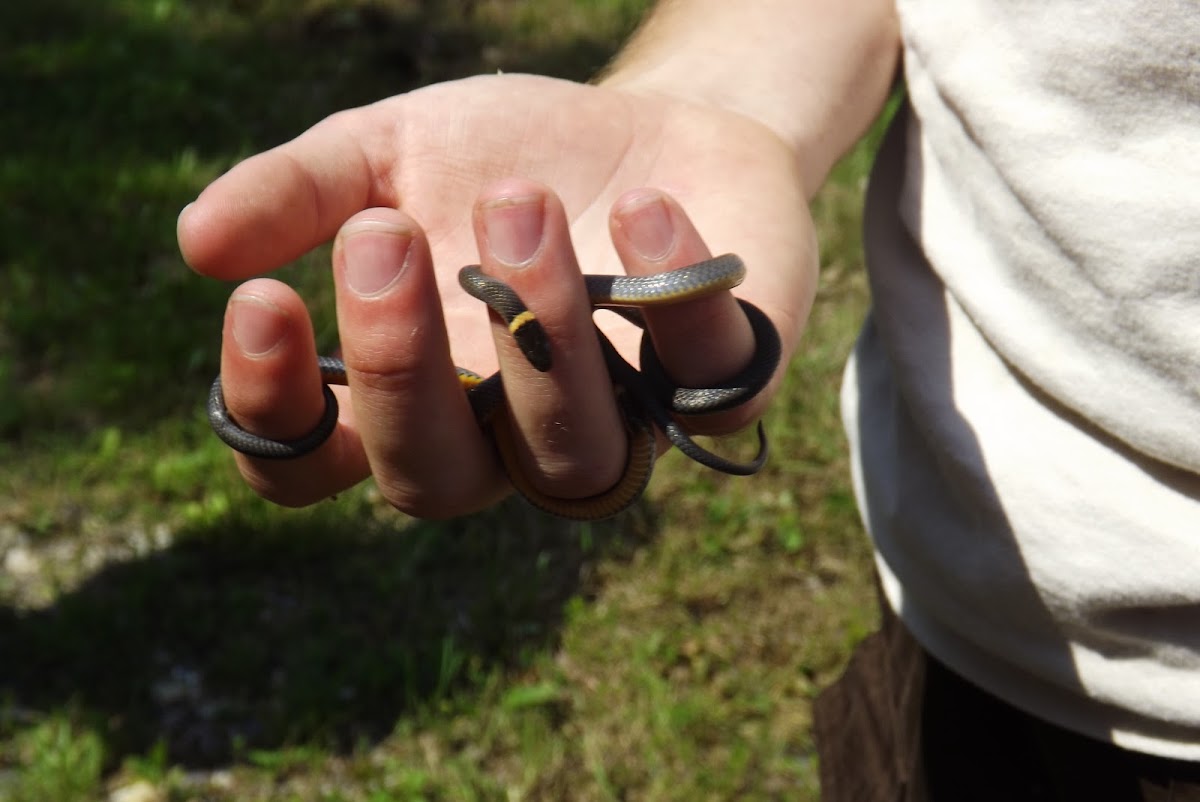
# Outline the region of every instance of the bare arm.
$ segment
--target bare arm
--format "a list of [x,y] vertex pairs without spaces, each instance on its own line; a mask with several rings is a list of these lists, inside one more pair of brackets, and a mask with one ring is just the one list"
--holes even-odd
[[796,152],[807,194],[815,193],[834,162],[853,145],[879,113],[893,82],[899,54],[899,33],[893,0],[755,0],[749,3],[726,0],[663,0],[599,83],[641,93],[658,93],[726,108],[756,120],[774,131]]

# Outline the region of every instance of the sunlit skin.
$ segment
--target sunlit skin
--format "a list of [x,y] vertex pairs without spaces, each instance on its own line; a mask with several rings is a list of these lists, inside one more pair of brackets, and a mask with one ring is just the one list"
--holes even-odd
[[[373,474],[384,497],[405,513],[443,518],[485,508],[510,489],[471,413],[452,366],[503,373],[524,471],[543,493],[568,498],[591,496],[615,484],[625,462],[625,438],[596,340],[580,271],[639,275],[680,267],[723,252],[737,252],[750,270],[737,294],[764,309],[783,336],[785,359],[795,348],[815,292],[817,253],[806,202],[834,158],[853,142],[870,117],[868,106],[885,95],[895,53],[883,49],[862,109],[822,108],[820,97],[797,98],[796,123],[703,96],[664,90],[655,53],[678,44],[667,12],[667,25],[652,24],[602,86],[529,76],[486,76],[438,85],[333,116],[291,142],[245,161],[208,187],[179,217],[179,241],[184,257],[197,272],[227,280],[266,273],[332,238],[339,332],[350,388],[338,388],[342,415],[333,437],[315,453],[290,463],[238,457],[244,478],[260,494],[281,504],[302,505],[330,496]],[[235,289],[226,317],[221,368],[229,411],[248,430],[277,440],[300,436],[318,420],[323,404],[308,313],[299,298],[280,282],[260,277]],[[666,370],[681,383],[704,386],[738,371],[751,356],[754,336],[732,294],[727,292],[646,315]],[[455,283],[458,269],[473,262],[512,285],[546,328],[556,350],[556,368],[545,375],[532,369],[500,326]],[[732,432],[757,419],[768,406],[774,385],[749,404],[703,422],[706,432]],[[598,317],[626,357],[635,361],[637,329]],[[864,70],[830,45],[826,69],[844,83]],[[836,136],[812,130],[814,117],[839,129]],[[773,28],[769,12],[742,21]],[[781,46],[777,67],[796,57]]]

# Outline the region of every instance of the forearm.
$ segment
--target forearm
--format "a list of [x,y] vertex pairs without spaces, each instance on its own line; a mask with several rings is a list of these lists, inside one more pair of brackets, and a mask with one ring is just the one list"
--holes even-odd
[[855,143],[883,107],[894,78],[899,52],[899,35],[893,0],[755,0],[746,3],[727,0],[663,0],[599,82],[641,92],[659,93],[720,106],[753,118],[774,131],[795,150],[807,193],[815,193],[835,161]]

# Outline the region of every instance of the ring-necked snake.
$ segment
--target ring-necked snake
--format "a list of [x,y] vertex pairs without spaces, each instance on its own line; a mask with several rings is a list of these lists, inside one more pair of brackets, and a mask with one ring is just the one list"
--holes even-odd
[[[781,349],[779,334],[764,313],[752,304],[739,300],[753,331],[757,347],[751,361],[741,372],[716,387],[686,388],[673,384],[662,367],[648,335],[642,336],[640,373],[621,357],[602,331],[595,329],[629,436],[627,463],[622,478],[608,491],[588,498],[566,499],[543,495],[518,467],[516,442],[506,414],[496,414],[504,404],[504,391],[499,372],[485,379],[460,367],[458,373],[478,422],[492,433],[499,457],[513,486],[535,506],[562,517],[586,521],[609,517],[625,509],[641,495],[649,479],[655,458],[655,426],[686,456],[717,471],[738,475],[755,474],[765,463],[768,447],[761,421],[758,426],[759,452],[749,463],[731,461],[699,446],[673,417],[726,411],[754,397],[769,381],[779,364]],[[679,269],[642,277],[585,275],[586,290],[593,308],[609,308],[644,329],[639,307],[679,303],[731,288],[742,282],[746,271],[739,257],[728,254]],[[225,405],[219,374],[210,388],[207,409],[212,428],[224,443],[246,455],[268,459],[292,459],[311,453],[329,437],[338,422],[338,403],[329,385],[347,385],[346,368],[339,358],[318,357],[326,406],[322,418],[311,432],[296,440],[278,441],[248,433],[233,421]],[[542,372],[552,369],[552,347],[539,321],[507,284],[483,274],[477,265],[462,268],[458,278],[463,288],[499,314],[530,364]]]

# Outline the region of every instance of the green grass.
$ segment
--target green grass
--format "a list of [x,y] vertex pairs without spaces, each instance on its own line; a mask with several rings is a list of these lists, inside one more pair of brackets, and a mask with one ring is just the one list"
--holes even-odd
[[[307,511],[278,510],[248,493],[205,423],[201,403],[217,365],[220,318],[229,287],[191,275],[174,245],[174,216],[206,183],[240,158],[286,139],[333,111],[435,81],[485,71],[534,71],[582,79],[601,67],[644,8],[643,0],[487,0],[453,3],[248,0],[42,0],[0,5],[0,198],[0,600],[0,800],[92,800],[141,782],[163,800],[656,800],[816,798],[810,702],[874,623],[869,557],[851,497],[836,398],[841,367],[867,304],[858,241],[858,209],[872,142],[844,161],[814,207],[823,245],[823,288],[810,328],[768,422],[774,452],[768,471],[752,480],[716,476],[671,455],[662,461],[645,502],[614,522],[581,526],[550,520],[514,500],[484,514],[440,524],[412,521],[392,511],[367,485]],[[336,341],[324,252],[284,271],[314,308],[322,347]]]

